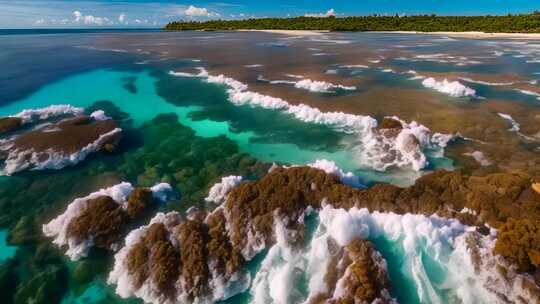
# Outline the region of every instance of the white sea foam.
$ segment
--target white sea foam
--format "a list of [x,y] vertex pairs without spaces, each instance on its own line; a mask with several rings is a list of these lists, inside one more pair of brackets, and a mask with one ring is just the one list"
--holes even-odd
[[284,75],[291,78],[303,79],[305,78],[304,76],[295,74],[291,74],[288,73]]
[[308,164],[308,166],[322,170],[328,174],[336,175],[345,184],[352,185],[350,186],[358,187],[362,186],[360,182],[358,177],[351,172],[345,172],[340,168],[336,164],[334,161],[323,159],[317,159],[314,163]]
[[457,81],[453,81],[451,82],[446,79],[442,81],[438,81],[431,77],[426,79],[422,83],[422,85],[427,88],[430,88],[453,97],[464,97],[468,96],[472,97],[476,97],[476,92],[475,90],[465,86]]
[[515,83],[513,82],[491,82],[476,80],[470,78],[464,77],[460,77],[460,79],[467,82],[472,83],[480,84],[490,86],[507,86],[512,85]]
[[469,156],[476,160],[481,166],[489,166],[493,163],[484,155],[484,153],[480,151],[475,151],[468,153],[464,153],[464,155]]
[[370,66],[359,64],[355,64],[357,65],[342,65],[338,67],[342,68],[353,69],[357,68],[364,69],[368,69],[369,67]]
[[[309,299],[328,290],[324,277],[332,255],[333,249],[328,245],[330,239],[336,242],[338,246],[345,246],[355,239],[387,239],[404,259],[397,270],[414,283],[420,303],[442,303],[445,297],[454,298],[461,303],[504,303],[504,296],[510,299],[517,299],[521,296],[529,302],[534,299],[520,283],[524,280],[532,280],[525,275],[519,275],[510,268],[509,277],[505,278],[497,269],[497,265],[504,265],[504,261],[492,254],[494,238],[490,236],[481,236],[471,227],[466,226],[454,219],[445,219],[434,216],[427,217],[422,215],[384,213],[376,212],[371,213],[366,209],[353,208],[347,211],[326,206],[319,212],[319,226],[304,257],[307,265],[304,269],[308,279]],[[478,237],[482,265],[475,267],[473,253],[467,244],[467,237]],[[446,272],[438,274],[442,281],[435,284],[431,278],[433,269],[440,269]]]
[[26,150],[20,151],[17,149],[13,149],[9,151],[2,168],[0,170],[0,175],[10,175],[17,172],[28,169],[38,170],[53,169],[58,170],[68,166],[72,166],[84,160],[88,155],[97,151],[112,137],[123,131],[119,128],[116,128],[106,133],[101,135],[93,142],[84,147],[79,151],[69,154],[63,152],[50,149],[39,153],[33,150]]
[[90,116],[91,117],[96,120],[98,121],[102,121],[112,119],[111,117],[107,116],[103,110],[98,110],[91,113]]
[[218,204],[220,204],[226,201],[227,196],[230,191],[242,182],[242,176],[236,176],[232,175],[230,176],[222,177],[221,181],[217,183],[210,188],[208,196],[204,199],[208,202],[212,202]]
[[251,303],[258,304],[274,303],[278,304],[299,303],[302,298],[302,294],[299,288],[300,271],[305,268],[305,261],[302,257],[301,253],[292,249],[289,244],[289,240],[291,232],[286,229],[281,220],[274,218],[274,232],[276,240],[276,244],[271,247],[262,262],[252,284],[250,292],[253,298]]
[[244,65],[244,67],[249,68],[258,68],[264,66],[261,64],[252,64],[250,65]]
[[[304,122],[325,125],[350,134],[357,134],[360,145],[357,147],[358,159],[361,165],[381,171],[394,167],[411,167],[417,171],[425,167],[428,163],[422,149],[438,150],[442,154],[447,144],[455,136],[436,133],[432,134],[428,128],[415,122],[407,123],[401,121],[403,128],[397,137],[386,136],[377,130],[377,121],[369,116],[357,115],[340,112],[323,112],[316,108],[303,104],[293,105],[282,99],[249,91],[247,85],[223,75],[206,77],[208,82],[226,85],[228,89],[229,101],[236,105],[247,105],[282,111]],[[197,75],[209,75],[203,68]],[[416,141],[420,145],[415,145]]]
[[346,86],[338,84],[334,84],[329,82],[312,80],[303,78],[303,76],[288,74],[285,76],[298,79],[302,79],[297,81],[289,80],[269,80],[260,75],[256,78],[260,81],[267,82],[271,84],[288,84],[293,85],[297,88],[306,90],[311,92],[326,93],[335,93],[336,90],[341,90],[352,91],[358,89],[354,86]]
[[514,132],[519,132],[520,130],[520,124],[509,115],[504,113],[498,113],[498,115],[502,118],[506,120],[511,124],[511,128],[508,130]]
[[331,83],[323,81],[316,81],[309,79],[304,79],[296,82],[295,87],[307,90],[312,92],[331,93],[336,89],[347,90],[351,91],[356,90],[356,86],[348,86],[338,85]]
[[519,89],[514,89],[517,91],[523,94],[537,97],[538,100],[540,100],[540,93],[534,92],[534,91]]
[[36,122],[34,121],[38,120],[45,120],[54,117],[65,115],[80,115],[84,113],[84,109],[76,107],[69,105],[51,105],[45,108],[35,109],[26,109],[12,116],[12,117],[16,117],[21,119],[23,124]]

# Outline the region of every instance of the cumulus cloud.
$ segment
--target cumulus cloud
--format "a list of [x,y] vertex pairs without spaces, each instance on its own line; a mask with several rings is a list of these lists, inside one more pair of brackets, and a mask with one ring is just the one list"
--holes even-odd
[[75,22],[77,22],[81,21],[82,17],[82,13],[79,11],[77,10],[73,12],[73,14],[75,18]]
[[306,12],[305,17],[332,17],[336,15],[335,12],[336,11],[332,8],[325,13],[307,13]]
[[73,11],[74,21],[76,23],[87,25],[95,25],[99,26],[108,25],[112,25],[115,23],[106,17],[99,17],[91,15],[85,15],[81,12],[77,10]]
[[196,17],[206,17],[208,18],[221,16],[217,13],[209,11],[207,8],[198,7],[191,5],[184,11],[185,16]]
[[126,20],[126,14],[122,13],[118,16],[118,20],[120,23],[124,23]]

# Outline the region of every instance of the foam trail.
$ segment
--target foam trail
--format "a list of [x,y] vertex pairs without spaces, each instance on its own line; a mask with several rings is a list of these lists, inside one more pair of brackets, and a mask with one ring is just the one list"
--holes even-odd
[[295,87],[307,90],[313,92],[329,93],[333,93],[335,89],[347,90],[351,91],[356,90],[356,86],[348,86],[338,85],[323,81],[314,81],[310,79],[304,79],[295,83]]
[[519,132],[520,130],[520,124],[512,118],[513,117],[509,115],[504,113],[498,113],[498,115],[502,118],[506,120],[511,123],[511,129],[510,127],[509,131],[514,132]]
[[45,108],[35,109],[26,109],[12,116],[12,117],[16,117],[21,119],[23,124],[31,123],[37,120],[45,120],[54,117],[64,115],[80,115],[84,113],[84,109],[76,107],[69,105],[51,105]]
[[272,84],[288,84],[292,85],[296,88],[318,93],[333,93],[337,90],[353,91],[357,89],[355,86],[346,86],[323,81],[319,81],[308,79],[298,75],[286,74],[286,76],[293,78],[302,79],[298,81],[288,80],[268,80],[261,76],[257,78],[259,81],[263,81]]
[[537,97],[538,100],[540,100],[540,93],[534,92],[534,91],[518,89],[514,89],[517,91],[523,94],[531,96]]
[[479,151],[474,151],[470,153],[464,153],[464,155],[472,157],[475,161],[476,161],[482,166],[488,166],[492,165],[492,161],[491,161],[487,158],[486,157],[483,152]]

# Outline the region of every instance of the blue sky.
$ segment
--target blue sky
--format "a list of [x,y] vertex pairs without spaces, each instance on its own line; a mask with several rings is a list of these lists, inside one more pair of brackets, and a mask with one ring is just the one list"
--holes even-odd
[[200,1],[144,0],[0,0],[0,28],[31,28],[38,27],[51,28],[128,27],[159,27],[172,20],[185,20],[234,19],[252,17],[281,17],[307,15],[323,15],[333,14],[340,16],[379,14],[419,14],[460,15],[520,13],[540,10],[540,0],[347,0],[262,0],[250,1],[246,0]]

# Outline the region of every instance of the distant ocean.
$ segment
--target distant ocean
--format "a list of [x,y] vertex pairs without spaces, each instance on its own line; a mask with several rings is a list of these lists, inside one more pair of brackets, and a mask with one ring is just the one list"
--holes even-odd
[[90,33],[112,33],[135,32],[159,32],[164,31],[160,28],[143,28],[145,29],[131,28],[128,29],[124,28],[96,29],[46,29],[40,28],[38,29],[0,29],[0,35],[33,35],[56,34],[67,34]]

